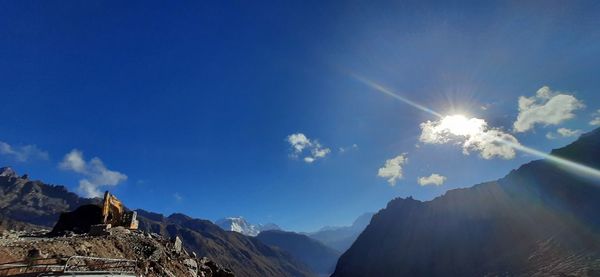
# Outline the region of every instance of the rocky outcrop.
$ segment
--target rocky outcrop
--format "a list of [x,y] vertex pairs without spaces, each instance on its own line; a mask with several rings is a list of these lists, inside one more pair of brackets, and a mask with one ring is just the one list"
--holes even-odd
[[[500,180],[477,185],[470,188],[451,190],[444,195],[430,201],[422,202],[410,198],[393,200],[373,217],[369,225],[350,248],[339,260],[333,277],[352,276],[600,276],[600,221],[597,213],[600,209],[600,188],[598,179],[588,178],[560,168],[554,164],[542,160],[529,163],[510,173]],[[553,152],[569,159],[592,166],[600,165],[600,128],[565,148]]]

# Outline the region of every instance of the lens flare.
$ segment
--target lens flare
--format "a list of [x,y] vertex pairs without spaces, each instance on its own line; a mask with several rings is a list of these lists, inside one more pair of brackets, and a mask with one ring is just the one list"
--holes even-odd
[[[403,102],[413,107],[443,119],[451,132],[456,135],[461,135],[468,134],[471,132],[478,132],[476,122],[469,122],[469,119],[462,115],[445,116],[429,108],[405,98],[378,84],[361,76],[354,74],[350,74],[359,81],[376,90]],[[561,168],[587,176],[600,179],[600,170],[578,163],[571,161],[567,159],[548,154],[533,148],[509,141],[497,139],[498,143],[502,143],[522,152],[536,156],[557,165]]]
[[431,114],[441,118],[443,115],[435,111],[417,103],[410,100],[401,96],[382,86],[358,75],[352,74],[353,77],[365,84],[375,89],[376,90],[403,102],[413,107]]

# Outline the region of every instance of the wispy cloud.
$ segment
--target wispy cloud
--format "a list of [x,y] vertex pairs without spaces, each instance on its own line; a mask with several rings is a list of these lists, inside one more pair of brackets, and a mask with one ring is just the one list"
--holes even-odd
[[180,193],[176,192],[173,194],[173,198],[174,198],[176,202],[181,202],[183,201],[183,197]]
[[26,162],[32,160],[49,160],[49,153],[40,149],[35,145],[23,145],[13,146],[5,142],[0,141],[0,155],[8,156],[18,162]]
[[439,120],[425,122],[420,125],[422,132],[420,137],[420,141],[427,144],[442,144],[449,143],[461,145],[465,155],[467,155],[472,151],[479,152],[480,156],[485,159],[491,159],[497,157],[505,159],[511,159],[515,157],[516,153],[514,149],[510,144],[517,145],[519,144],[518,140],[513,136],[497,128],[490,128],[485,120],[477,118],[469,118],[459,115],[452,116],[446,116]]
[[566,128],[561,128],[557,129],[556,133],[550,132],[547,133],[546,136],[549,139],[555,139],[559,137],[571,137],[579,135],[583,131],[576,129],[578,130],[574,130]]
[[117,171],[109,170],[104,164],[100,158],[95,157],[88,161],[85,160],[82,152],[76,149],[74,149],[66,154],[59,166],[61,169],[77,173],[85,177],[79,181],[78,192],[87,197],[99,197],[103,194],[99,189],[104,186],[115,186],[128,179],[126,175]]
[[286,139],[292,149],[291,157],[297,158],[304,155],[303,161],[307,163],[312,163],[318,159],[324,158],[331,153],[330,149],[322,145],[316,140],[312,140],[302,133],[296,133],[289,135]]
[[600,109],[597,110],[597,111],[592,114],[593,118],[589,123],[590,125],[595,126],[600,126]]
[[390,186],[395,186],[397,181],[403,178],[403,166],[408,162],[408,158],[406,156],[406,152],[391,159],[387,159],[383,167],[379,168],[378,172],[378,176],[383,178],[387,178],[387,182],[388,182]]
[[417,179],[419,185],[423,186],[432,185],[439,186],[443,184],[446,181],[447,177],[434,173],[429,176],[425,177],[419,177],[418,180]]
[[358,150],[358,148],[359,148],[357,144],[354,144],[348,147],[339,147],[339,153],[345,153],[352,150]]
[[583,102],[577,99],[572,95],[556,91],[552,91],[549,87],[545,86],[537,91],[535,96],[529,97],[521,96],[518,101],[519,109],[519,113],[517,119],[513,125],[515,132],[524,132],[534,128],[537,123],[545,126],[552,125],[557,125],[576,116],[573,112],[584,107]]

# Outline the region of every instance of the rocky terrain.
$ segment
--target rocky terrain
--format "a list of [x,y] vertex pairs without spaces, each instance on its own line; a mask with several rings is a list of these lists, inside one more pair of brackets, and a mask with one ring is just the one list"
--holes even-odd
[[141,210],[137,210],[140,223],[139,229],[157,233],[169,237],[180,236],[185,243],[188,250],[194,251],[201,256],[206,256],[233,270],[237,276],[313,276],[313,272],[304,264],[288,253],[277,248],[265,244],[253,237],[249,237],[236,232],[224,230],[207,220],[197,219],[181,214],[174,214],[166,216]]
[[[4,231],[0,237],[0,263],[4,263],[25,260],[29,258],[56,258],[60,261],[72,256],[107,257],[137,260],[135,272],[138,276],[174,277],[175,276],[230,277],[235,276],[232,272],[207,258],[188,253],[183,249],[179,249],[169,240],[159,235],[138,231],[130,231],[121,227],[111,229],[109,234],[101,236],[75,235],[53,238],[36,235],[26,232]],[[36,257],[31,257],[34,252]]]
[[[275,247],[271,247],[252,237],[245,236],[236,232],[224,231],[216,225],[207,220],[196,219],[180,214],[174,214],[169,216],[138,210],[139,227],[141,231],[160,234],[164,238],[180,237],[183,241],[186,249],[197,253],[199,257],[205,256],[209,259],[230,269],[238,276],[314,276],[310,269],[289,254]],[[11,168],[1,168],[0,173],[0,230],[37,230],[42,229],[51,230],[62,212],[71,211],[82,205],[93,204],[98,204],[101,199],[91,199],[81,198],[60,186],[49,185],[40,181],[30,180],[28,176],[19,176]]]
[[19,176],[14,170],[9,167],[0,168],[0,219],[4,225],[15,227],[19,229],[35,228],[39,227],[50,228],[55,224],[59,217],[60,213],[72,210],[84,204],[96,204],[100,202],[100,199],[94,199],[82,198],[74,193],[70,192],[63,186],[49,185],[37,180],[30,180],[27,175]]
[[[451,190],[444,195],[430,201],[422,202],[409,198],[392,200],[386,207],[375,215],[365,230],[347,252],[342,255],[337,264],[333,277],[352,276],[600,276],[600,187],[600,181],[570,172],[544,160],[529,162],[500,180],[477,185],[470,188]],[[554,155],[565,157],[577,162],[598,168],[600,164],[600,129],[596,129],[566,147],[553,151]]]

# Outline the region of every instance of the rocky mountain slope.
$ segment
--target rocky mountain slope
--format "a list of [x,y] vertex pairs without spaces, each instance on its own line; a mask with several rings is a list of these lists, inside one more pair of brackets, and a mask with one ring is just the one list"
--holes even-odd
[[262,231],[256,238],[264,243],[268,245],[275,246],[291,254],[299,260],[310,267],[312,271],[318,274],[327,276],[333,272],[336,262],[340,255],[340,252],[330,248],[319,242],[305,235],[296,233],[277,230]]
[[0,263],[6,263],[31,259],[51,259],[43,262],[50,263],[64,264],[67,258],[74,256],[101,257],[109,257],[115,259],[135,260],[135,273],[139,276],[156,277],[171,276],[234,277],[232,273],[218,264],[205,257],[201,258],[180,250],[178,251],[173,243],[165,238],[138,231],[133,232],[119,227],[111,230],[109,234],[101,236],[75,235],[55,238],[33,236],[25,232],[4,231],[0,237]]
[[329,247],[338,251],[341,253],[345,252],[352,244],[369,223],[374,213],[365,213],[358,217],[351,226],[331,227],[325,227],[316,232],[306,234],[310,237],[321,242]]
[[58,219],[61,212],[72,210],[82,205],[87,204],[98,203],[100,199],[92,199],[82,198],[73,193],[68,191],[64,186],[57,186],[45,184],[43,182],[29,179],[27,175],[20,176],[12,169],[8,167],[0,168],[0,218],[4,218],[3,222],[31,227],[38,226],[47,228],[51,228]]
[[[167,237],[180,236],[188,249],[195,252],[200,256],[205,256],[226,267],[232,269],[237,276],[314,276],[309,268],[286,253],[276,248],[268,246],[256,239],[234,232],[227,232],[207,220],[194,219],[181,214],[175,214],[167,217],[139,210],[140,230],[158,233]],[[60,186],[47,185],[40,181],[29,180],[28,176],[19,176],[11,169],[5,168],[0,171],[0,229],[13,229],[28,230],[41,228],[50,230],[56,222],[61,212],[73,210],[81,205],[99,203],[100,199],[91,199],[81,198]]]
[[237,276],[314,276],[310,269],[289,254],[276,248],[266,245],[254,237],[249,237],[236,232],[226,231],[207,220],[195,219],[182,214],[173,214],[167,217],[160,214],[152,213],[137,209],[140,222],[140,229],[161,234],[168,237],[178,236],[182,238],[187,248],[201,256],[205,256],[234,271]]
[[224,230],[237,232],[249,236],[257,236],[260,232],[270,230],[281,230],[281,228],[275,224],[271,223],[265,224],[251,224],[244,218],[240,216],[238,217],[229,217],[218,220],[214,223]]
[[[600,208],[600,179],[585,178],[543,160],[527,163],[498,181],[480,184],[469,188],[452,190],[434,200],[423,202],[411,199],[395,199],[374,216],[370,224],[338,262],[333,277],[350,276],[600,276],[600,217],[596,216]],[[600,128],[564,148],[552,152],[557,155],[597,168],[600,164]]]

